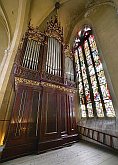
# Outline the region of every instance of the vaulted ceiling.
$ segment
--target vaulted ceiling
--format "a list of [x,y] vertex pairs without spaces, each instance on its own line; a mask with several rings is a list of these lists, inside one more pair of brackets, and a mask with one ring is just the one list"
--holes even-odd
[[[68,37],[68,36],[70,33],[78,18],[86,7],[86,4],[87,0],[61,0],[57,1],[60,2],[60,9],[58,10],[58,14],[59,20],[61,23],[61,25],[64,29],[64,35],[65,41]],[[55,15],[56,13],[55,6],[55,2],[56,4],[57,0],[38,0],[33,0],[31,4],[31,8],[30,12],[31,22],[34,26],[39,26],[39,27],[42,31],[45,28],[47,20],[49,20],[46,18],[50,18],[50,17]]]
[[[79,17],[83,11],[84,10],[85,10],[87,0],[29,0],[30,5],[29,20],[31,17],[31,25],[32,23],[34,27],[38,25],[41,30],[44,30],[47,21],[50,16],[54,16],[56,14],[55,7],[55,3],[58,1],[60,4],[60,8],[58,12],[59,19],[61,23],[61,27],[62,25],[64,29],[64,35],[65,39],[67,38],[72,28],[76,22],[77,21],[77,17]],[[19,0],[0,0],[0,5],[1,5],[5,15],[7,23],[9,24],[9,27],[10,31],[12,37],[14,32],[18,14],[19,2]]]
[[[60,3],[60,7],[58,11],[58,15],[60,23],[64,30],[64,38],[66,42],[69,38],[72,32],[80,17],[85,14],[85,13],[87,9],[87,5],[90,4],[98,2],[104,2],[109,0],[96,0],[98,1],[92,0],[28,0],[28,3],[30,3],[30,9],[28,18],[27,23],[31,18],[31,23],[35,28],[35,26],[39,26],[39,29],[43,31],[45,29],[46,23],[50,17],[55,15],[56,13],[55,7],[55,3],[58,2]],[[7,23],[9,27],[10,35],[11,33],[11,38],[13,37],[13,33],[14,33],[18,15],[19,3],[20,0],[0,0],[0,5],[2,8]],[[0,16],[1,14],[2,12],[0,12]],[[115,0],[113,1],[118,1],[116,0]],[[112,1],[114,0],[110,0]]]

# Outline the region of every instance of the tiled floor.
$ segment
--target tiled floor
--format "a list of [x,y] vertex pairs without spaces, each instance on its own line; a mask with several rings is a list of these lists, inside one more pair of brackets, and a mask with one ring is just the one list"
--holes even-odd
[[37,155],[33,155],[27,156],[13,160],[6,162],[0,164],[2,165],[118,165],[118,155],[112,151],[108,149],[102,148],[104,147],[99,147],[98,145],[94,145],[90,143],[80,142],[79,142],[67,147],[66,147],[56,150],[51,151],[41,154]]

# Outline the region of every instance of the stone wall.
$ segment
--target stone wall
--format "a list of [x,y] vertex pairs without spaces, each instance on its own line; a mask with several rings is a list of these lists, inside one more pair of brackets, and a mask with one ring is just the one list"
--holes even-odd
[[[77,32],[84,24],[88,24],[92,26],[100,54],[102,60],[103,66],[105,72],[105,76],[106,76],[112,99],[116,114],[116,118],[104,118],[98,119],[100,118],[86,119],[81,119],[80,115],[78,124],[87,127],[102,131],[111,134],[118,136],[118,86],[118,15],[116,11],[113,6],[112,6],[105,4],[106,5],[101,5],[91,9],[91,10],[85,12],[81,18],[75,26],[70,39],[71,44]],[[118,140],[117,140],[115,141],[114,142],[115,148],[118,148]],[[87,138],[83,137],[86,140],[91,140]]]

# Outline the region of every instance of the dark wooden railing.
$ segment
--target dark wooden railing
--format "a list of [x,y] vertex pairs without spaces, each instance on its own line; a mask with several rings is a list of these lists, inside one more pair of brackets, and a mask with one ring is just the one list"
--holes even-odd
[[116,149],[114,143],[115,140],[118,141],[118,136],[109,134],[101,131],[90,128],[85,127],[81,126],[78,126],[79,132],[79,136],[81,139],[81,136],[84,136],[93,140],[97,142],[110,147]]

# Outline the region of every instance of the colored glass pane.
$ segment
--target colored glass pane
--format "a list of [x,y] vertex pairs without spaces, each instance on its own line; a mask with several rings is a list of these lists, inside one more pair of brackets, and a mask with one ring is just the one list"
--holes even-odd
[[88,103],[90,104],[87,104],[88,114],[89,117],[94,117],[93,112],[92,103]]
[[[76,55],[74,55],[78,57],[78,61],[77,61],[75,56],[75,61],[78,66],[79,69],[78,70],[76,69],[79,75],[79,90],[80,102],[80,106],[82,114],[82,117],[86,117],[86,110],[88,113],[88,117],[93,117],[93,108],[92,106],[94,105],[96,111],[98,117],[104,117],[104,112],[106,112],[106,115],[109,117],[114,117],[115,115],[115,113],[111,99],[111,98],[107,83],[103,69],[103,67],[99,54],[94,35],[92,35],[92,30],[89,26],[85,26],[82,30],[78,32],[78,37],[75,42],[76,42]],[[79,63],[79,59],[80,61],[80,66]],[[92,89],[91,93],[90,90],[90,89]],[[85,99],[86,101],[86,106],[85,103]],[[103,108],[103,107],[105,107],[104,111]],[[89,77],[89,82],[88,80]]]

